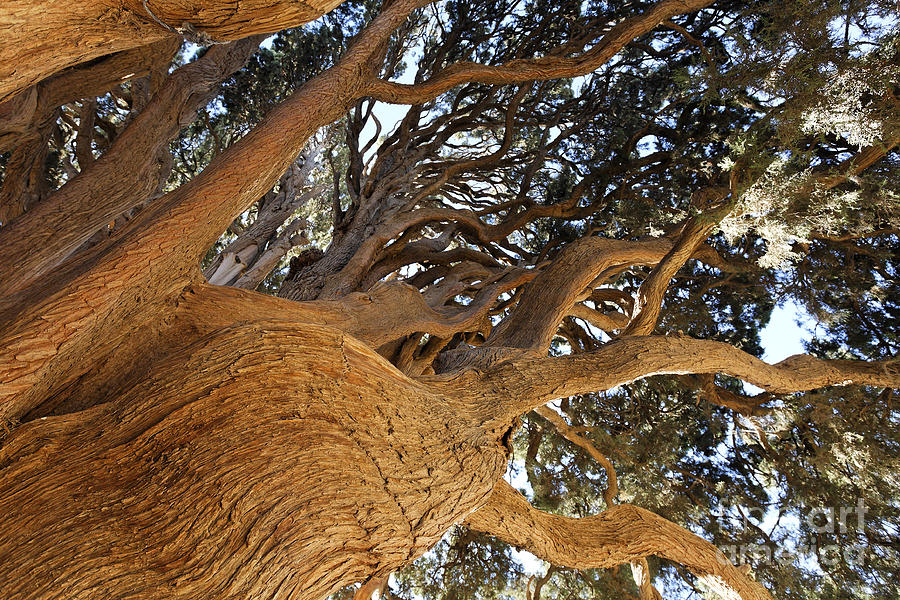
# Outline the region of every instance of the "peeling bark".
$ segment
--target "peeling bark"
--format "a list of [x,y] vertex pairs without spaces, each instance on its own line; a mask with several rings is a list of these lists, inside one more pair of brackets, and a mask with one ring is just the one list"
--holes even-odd
[[[225,285],[234,282],[237,288],[254,289],[288,251],[296,245],[308,244],[308,240],[300,234],[307,224],[301,218],[285,225],[289,217],[316,195],[319,190],[309,187],[309,179],[316,162],[317,144],[307,145],[300,158],[292,164],[278,182],[278,189],[268,192],[257,204],[257,214],[254,222],[239,234],[237,238],[226,247],[218,258],[203,271],[210,284]],[[284,225],[284,230],[279,234],[276,230]],[[244,272],[253,269],[249,274]]]

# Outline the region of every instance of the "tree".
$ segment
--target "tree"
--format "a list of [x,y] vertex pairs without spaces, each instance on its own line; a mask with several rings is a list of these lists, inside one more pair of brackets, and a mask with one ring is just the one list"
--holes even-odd
[[[153,3],[137,37],[118,30],[88,55],[71,40],[85,34],[76,23],[59,34],[60,63],[23,51],[5,60],[0,244],[9,261],[0,272],[0,516],[0,572],[9,598],[319,598],[358,582],[365,596],[401,568],[399,595],[422,589],[427,564],[412,562],[463,523],[433,555],[452,573],[454,556],[487,547],[476,567],[515,571],[504,544],[525,548],[556,566],[527,589],[533,598],[557,587],[658,598],[653,581],[708,587],[729,598],[768,598],[767,586],[803,598],[809,567],[760,563],[756,578],[730,562],[717,546],[756,534],[714,521],[709,510],[749,503],[788,509],[788,494],[831,506],[876,484],[871,527],[859,533],[877,550],[867,566],[821,563],[827,576],[845,578],[851,594],[886,587],[896,548],[896,492],[882,482],[896,463],[896,312],[898,44],[887,3],[804,5],[710,0],[661,0],[655,3],[351,1],[303,29],[282,32],[258,51],[263,33],[310,19],[330,6],[287,5],[259,20],[257,2],[220,33],[199,4],[189,18]],[[762,362],[759,334],[775,304],[787,297],[821,317],[826,331],[808,350],[773,365]],[[502,479],[514,451],[523,458],[531,500]],[[13,7],[0,10],[5,22],[62,28]],[[209,46],[182,51],[164,23],[183,21],[180,31]],[[382,124],[379,103],[409,105],[396,127]],[[610,569],[570,581],[571,569]],[[749,396],[740,379],[765,391]]]

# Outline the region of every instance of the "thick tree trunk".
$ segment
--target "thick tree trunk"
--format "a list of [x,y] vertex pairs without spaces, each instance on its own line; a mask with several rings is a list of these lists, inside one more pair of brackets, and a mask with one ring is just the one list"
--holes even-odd
[[337,330],[320,326],[288,327],[278,322],[256,322],[223,329],[156,363],[150,372],[97,400],[107,402],[86,411],[23,423],[0,448],[0,558],[0,574],[6,598],[258,598],[319,597],[371,575],[387,575],[431,547],[449,527],[484,502],[506,465],[507,451],[496,437],[487,436],[461,405],[406,378],[366,346]]

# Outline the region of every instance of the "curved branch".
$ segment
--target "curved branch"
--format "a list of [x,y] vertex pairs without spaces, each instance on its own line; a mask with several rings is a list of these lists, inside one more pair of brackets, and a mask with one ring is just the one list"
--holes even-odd
[[0,231],[0,250],[4,255],[17,257],[17,269],[0,272],[0,296],[12,293],[59,264],[100,228],[120,214],[149,199],[160,184],[159,170],[164,178],[169,173],[160,152],[168,152],[168,142],[207,99],[218,84],[243,65],[257,47],[262,38],[254,37],[227,45],[214,47],[201,58],[174,71],[151,101],[117,138],[108,151],[88,168],[82,167],[82,173]]
[[575,317],[583,320],[612,336],[615,331],[624,328],[628,323],[628,318],[623,312],[602,312],[579,303],[574,305],[569,311],[568,316]]
[[[338,118],[361,90],[374,55],[410,12],[429,0],[396,0],[367,26],[337,65],[310,80],[284,102],[272,110],[262,124],[224,151],[200,175],[153,203],[120,231],[119,235],[66,262],[53,278],[44,278],[22,291],[0,298],[0,347],[9,347],[13,351],[0,356],[0,378],[6,379],[0,390],[0,411],[16,416],[62,384],[48,372],[76,373],[85,353],[108,349],[128,330],[120,325],[153,317],[149,305],[176,299],[183,289],[199,279],[198,259],[236,217],[274,185],[316,130]],[[71,331],[66,327],[74,321],[79,325]]]
[[608,509],[615,505],[615,498],[618,494],[618,485],[615,469],[611,461],[588,440],[580,435],[567,423],[565,419],[547,406],[542,406],[535,409],[536,413],[550,422],[561,436],[583,449],[603,467],[607,476],[607,485],[603,494]]
[[600,273],[615,265],[654,265],[672,249],[672,242],[664,238],[656,238],[634,241],[627,241],[596,237],[588,237],[571,244],[525,288],[521,299],[512,313],[495,328],[486,344],[492,346],[503,346],[542,350],[549,346],[561,320],[571,311],[578,298]]
[[[368,291],[352,293],[341,299],[298,302],[241,289],[203,284],[193,286],[180,300],[179,305],[191,319],[191,326],[207,331],[254,319],[264,314],[269,318],[330,326],[352,335],[374,348],[416,332],[423,332],[447,338],[460,331],[466,331],[479,325],[492,303],[479,298],[461,311],[441,312],[429,306],[419,291],[409,285],[398,283],[380,283]],[[492,299],[493,293],[488,293],[485,297]]]
[[38,130],[43,124],[51,119],[55,108],[82,98],[90,98],[103,95],[117,84],[150,74],[157,87],[180,44],[177,40],[168,38],[159,42],[107,56],[65,71],[38,84],[0,104],[0,153],[14,148],[20,138]]
[[502,65],[494,66],[472,63],[458,63],[445,69],[426,81],[416,84],[402,84],[380,80],[369,83],[367,95],[384,102],[402,104],[419,104],[434,98],[459,84],[473,82],[497,85],[580,76],[595,70],[604,64],[632,40],[649,32],[660,23],[674,16],[700,9],[712,4],[713,0],[662,0],[644,14],[627,19],[614,27],[592,48],[579,57],[571,58],[546,56],[540,58],[512,60]]
[[704,539],[652,512],[628,504],[618,505],[597,515],[583,518],[574,518],[556,515],[537,510],[502,478],[496,485],[487,503],[466,519],[465,523],[468,527],[494,536],[508,543],[524,549],[553,564],[578,569],[607,568],[635,561],[653,555],[684,565],[727,600],[772,600],[765,589],[731,564],[720,550]]
[[430,0],[399,0],[390,5],[364,29],[336,65],[308,81],[283,102],[274,108],[258,126],[215,158],[206,169],[189,182],[163,197],[134,223],[131,230],[122,234],[123,241],[119,252],[128,252],[127,246],[133,244],[143,247],[158,245],[166,249],[155,262],[167,261],[171,273],[180,270],[192,270],[197,260],[235,218],[270,189],[295,159],[309,139],[319,128],[336,120],[360,94],[374,55],[382,47],[384,42],[406,19],[410,12]]
[[5,439],[0,451],[0,573],[4,598],[109,598],[111,580],[136,599],[217,598],[225,600],[296,597],[321,598],[368,576],[386,576],[437,543],[449,527],[485,501],[508,460],[500,441],[486,438],[455,403],[404,377],[366,345],[332,328],[259,320],[225,328],[166,355],[111,389],[95,390],[93,408],[23,423]]
[[853,156],[845,160],[835,167],[832,174],[823,174],[815,178],[811,182],[821,189],[831,189],[858,175],[879,161],[900,143],[900,138],[886,139],[881,145],[863,147]]
[[650,335],[656,326],[669,282],[718,225],[719,221],[730,211],[730,204],[713,210],[708,213],[690,218],[684,226],[678,240],[667,254],[653,269],[638,290],[638,312],[620,335],[624,337],[638,335]]
[[511,360],[482,371],[473,370],[453,375],[433,378],[433,384],[451,388],[468,397],[470,402],[480,406],[485,418],[498,424],[510,422],[520,415],[557,398],[602,391],[651,375],[723,373],[739,378],[773,393],[791,393],[829,386],[857,384],[900,388],[900,363],[897,359],[874,362],[846,360],[825,360],[802,354],[791,356],[776,364],[769,364],[726,343],[675,336],[637,336],[611,342],[597,351],[549,358],[528,358]]

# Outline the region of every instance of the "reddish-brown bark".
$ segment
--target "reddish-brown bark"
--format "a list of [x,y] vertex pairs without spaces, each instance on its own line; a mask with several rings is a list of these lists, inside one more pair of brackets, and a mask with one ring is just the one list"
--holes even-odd
[[0,65],[0,102],[4,102],[18,92],[66,68],[103,56],[128,50],[184,34],[202,43],[204,37],[220,42],[236,40],[256,34],[270,33],[309,22],[340,4],[338,0],[253,0],[227,4],[201,1],[179,2],[168,0],[130,0],[122,1],[100,0],[68,4],[47,0],[13,0],[0,7],[0,36],[4,40],[5,52]]

